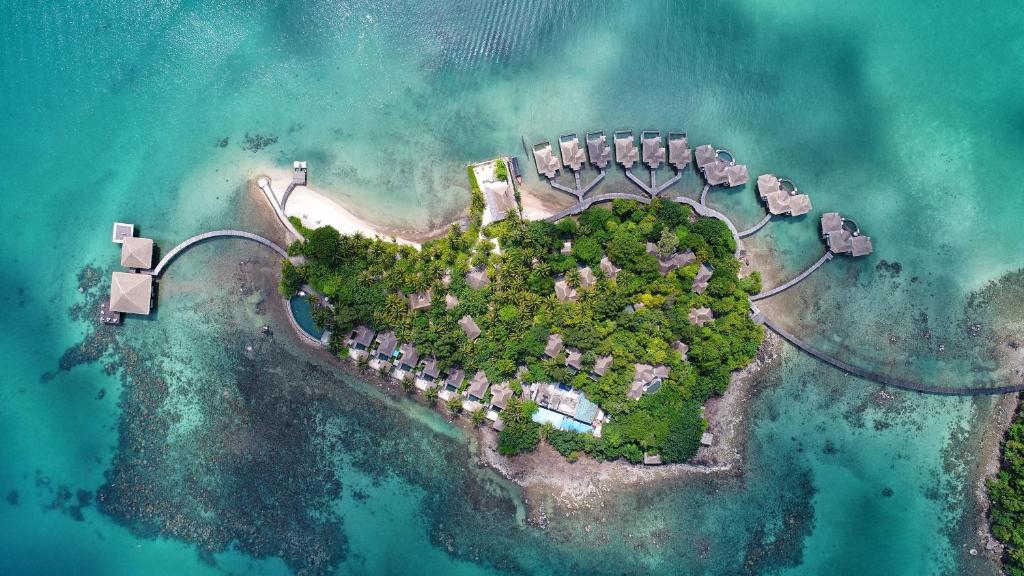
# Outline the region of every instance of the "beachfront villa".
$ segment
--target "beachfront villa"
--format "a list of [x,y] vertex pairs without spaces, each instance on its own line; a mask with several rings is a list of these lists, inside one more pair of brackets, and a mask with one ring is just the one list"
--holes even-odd
[[503,220],[512,212],[518,212],[518,207],[515,198],[513,190],[508,182],[499,180],[482,184],[482,191],[484,195],[486,213],[488,217],[486,222],[495,222]]
[[431,383],[436,381],[440,376],[441,371],[439,362],[436,357],[430,356],[421,363],[422,368],[420,374],[421,378]]
[[419,361],[419,355],[415,346],[411,343],[405,343],[400,346],[399,353],[400,353],[398,361],[397,368],[403,372],[408,373],[414,371]]
[[462,386],[465,379],[465,374],[463,370],[455,368],[449,371],[444,383],[443,389],[439,393],[439,397],[446,401],[455,396]]
[[798,216],[810,212],[811,208],[810,196],[800,193],[789,179],[781,179],[773,174],[761,174],[757,180],[757,185],[759,196],[765,202],[770,215],[783,215]]
[[398,344],[396,336],[392,330],[378,335],[377,340],[377,348],[373,355],[376,360],[381,363],[390,363],[393,357]]
[[478,370],[470,381],[467,389],[464,395],[470,403],[475,403],[475,406],[470,405],[466,408],[471,411],[482,407],[481,403],[486,394],[490,384],[485,372],[482,370]]

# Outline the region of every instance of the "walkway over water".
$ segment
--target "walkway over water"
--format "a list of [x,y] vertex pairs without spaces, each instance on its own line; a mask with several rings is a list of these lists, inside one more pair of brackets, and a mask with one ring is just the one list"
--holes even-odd
[[982,387],[952,387],[938,386],[909,381],[904,379],[851,365],[835,357],[825,353],[809,345],[780,326],[776,324],[755,308],[753,319],[757,322],[761,323],[784,339],[804,352],[819,360],[854,376],[897,388],[929,394],[953,396],[970,396],[997,395],[1013,393],[1024,391],[1024,384],[1004,386]]
[[158,277],[170,263],[180,254],[194,245],[213,238],[230,237],[241,238],[254,241],[275,251],[283,258],[288,258],[287,250],[281,247],[272,241],[256,234],[238,230],[217,230],[196,235],[184,241],[176,246],[164,256],[155,268],[148,273]]
[[739,232],[739,238],[745,238],[751,236],[757,232],[766,225],[772,219],[773,215],[769,213],[757,224],[746,230]]
[[832,259],[834,255],[831,251],[827,251],[820,259],[794,278],[787,282],[770,290],[753,295],[748,298],[752,301],[756,301],[768,298],[784,291],[798,284],[819,268],[826,262]]

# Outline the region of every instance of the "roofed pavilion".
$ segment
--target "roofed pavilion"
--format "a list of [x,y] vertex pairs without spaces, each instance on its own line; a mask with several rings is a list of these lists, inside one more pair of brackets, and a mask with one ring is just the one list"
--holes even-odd
[[143,274],[120,272],[113,272],[112,277],[109,310],[115,312],[138,314],[149,314],[151,310],[152,298],[152,276],[148,274]]

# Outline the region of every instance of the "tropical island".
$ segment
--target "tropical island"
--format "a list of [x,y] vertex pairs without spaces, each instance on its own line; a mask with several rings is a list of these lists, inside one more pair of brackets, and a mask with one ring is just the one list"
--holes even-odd
[[[758,272],[741,279],[734,236],[721,220],[696,216],[689,206],[657,198],[647,204],[621,199],[554,222],[524,220],[510,201],[497,214],[481,190],[472,166],[469,171],[472,198],[468,223],[451,225],[446,234],[417,248],[357,233],[344,235],[328,225],[311,230],[294,220],[305,240],[292,243],[282,269],[281,293],[289,297],[305,286],[320,295],[313,316],[330,333],[330,351],[425,392],[431,404],[443,400],[452,413],[467,413],[476,425],[492,420],[499,433],[498,450],[506,456],[532,450],[542,438],[570,460],[585,453],[599,459],[624,459],[634,463],[680,462],[691,459],[707,436],[702,411],[705,400],[726,390],[732,373],[751,362],[763,338],[763,328],[751,319],[749,296],[761,290]],[[494,162],[494,181],[509,179],[504,160]]]

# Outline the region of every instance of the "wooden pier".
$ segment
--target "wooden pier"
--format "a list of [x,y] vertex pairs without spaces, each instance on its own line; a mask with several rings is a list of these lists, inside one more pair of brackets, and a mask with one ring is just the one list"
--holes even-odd
[[911,381],[888,374],[878,372],[852,365],[809,345],[771,320],[762,312],[754,308],[752,317],[756,322],[761,323],[794,346],[818,360],[854,376],[888,386],[921,393],[950,396],[968,396],[1001,395],[1024,391],[1024,384],[983,387],[949,387],[932,385]]
[[830,251],[826,251],[826,253],[817,261],[797,276],[789,281],[772,289],[758,293],[749,297],[752,302],[762,300],[773,296],[785,291],[801,282],[808,277],[825,263],[833,258],[834,254]]
[[253,233],[237,230],[217,230],[196,235],[180,243],[165,255],[153,270],[141,273],[159,277],[169,264],[181,253],[195,245],[210,239],[227,237],[240,238],[254,241],[275,251],[284,259],[288,258],[288,251],[272,241]]

